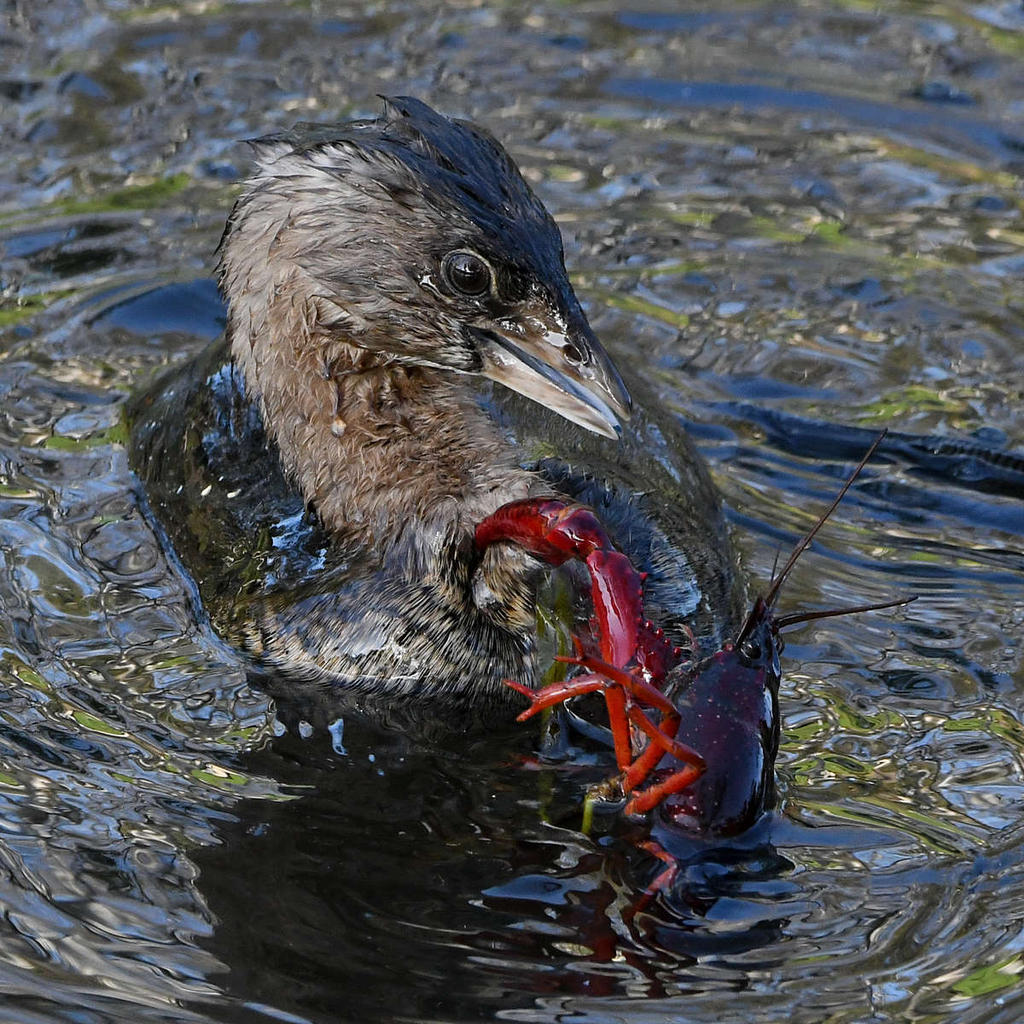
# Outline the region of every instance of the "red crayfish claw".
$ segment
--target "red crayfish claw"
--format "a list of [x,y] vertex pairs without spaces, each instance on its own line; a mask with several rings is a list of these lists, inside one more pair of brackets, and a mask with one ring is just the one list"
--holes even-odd
[[[672,740],[679,719],[674,707],[657,686],[683,653],[643,617],[643,583],[647,575],[636,570],[626,555],[616,549],[601,522],[591,509],[553,497],[524,499],[503,506],[477,526],[475,539],[479,550],[502,540],[515,543],[556,567],[573,557],[583,561],[589,571],[598,657],[587,654],[579,638],[574,636],[576,655],[556,659],[585,669],[581,675],[535,690],[508,679],[504,682],[530,700],[530,706],[518,716],[521,722],[544,709],[585,693],[600,692],[605,698],[618,766],[623,775],[623,791],[628,793],[647,776],[664,753],[671,753],[687,764],[678,776],[699,775],[704,766],[699,754]],[[650,739],[644,752],[634,759],[631,726]],[[644,711],[644,707],[662,712],[656,725]]]

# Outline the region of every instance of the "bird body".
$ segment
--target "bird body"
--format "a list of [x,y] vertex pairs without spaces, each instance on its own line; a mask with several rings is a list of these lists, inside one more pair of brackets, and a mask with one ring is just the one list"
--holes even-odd
[[535,593],[547,566],[512,544],[497,544],[481,554],[473,546],[474,527],[505,503],[533,495],[558,494],[592,505],[621,549],[649,573],[648,602],[671,625],[690,621],[714,645],[734,627],[737,605],[729,546],[718,500],[704,466],[681,431],[645,408],[634,408],[617,370],[591,331],[566,275],[559,231],[503,149],[483,131],[406,98],[387,101],[381,119],[304,127],[254,143],[258,167],[231,215],[221,245],[220,283],[228,305],[227,337],[134,400],[132,456],[155,516],[165,529],[217,626],[279,677],[386,698],[434,696],[472,704],[505,704],[512,696],[500,680],[536,678]]

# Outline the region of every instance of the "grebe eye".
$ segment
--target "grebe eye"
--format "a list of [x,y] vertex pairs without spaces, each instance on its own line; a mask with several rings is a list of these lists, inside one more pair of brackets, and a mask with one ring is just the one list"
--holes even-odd
[[445,256],[442,262],[442,273],[445,279],[454,290],[466,296],[475,297],[482,295],[489,290],[492,278],[491,269],[484,259],[474,253],[465,251],[456,251]]
[[761,658],[762,652],[760,642],[754,638],[749,638],[742,643],[739,648],[740,653],[746,658],[751,661],[755,661]]

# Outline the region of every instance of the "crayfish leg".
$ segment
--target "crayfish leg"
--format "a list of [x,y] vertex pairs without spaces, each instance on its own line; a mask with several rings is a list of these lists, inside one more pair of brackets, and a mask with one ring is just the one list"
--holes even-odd
[[[578,692],[583,693],[603,689],[617,763],[620,771],[625,771],[632,762],[632,742],[629,726],[628,695],[617,679],[600,677],[608,675],[603,672],[599,674],[590,673],[554,686],[571,687],[578,679],[591,680],[600,680],[600,685],[591,686]],[[586,667],[588,661],[581,653],[575,657],[555,656],[555,661]],[[525,691],[519,684],[512,687],[521,693]],[[529,695],[535,691],[525,690]],[[524,717],[520,715],[518,720],[523,721]]]
[[[651,733],[638,722],[639,727],[650,736],[650,741],[641,755],[633,763],[623,777],[623,793],[632,793],[639,784],[644,781],[666,754],[668,746],[674,742],[673,737],[679,724],[679,716],[677,712],[666,716]],[[683,758],[687,763],[691,763],[696,767],[698,762],[702,771],[703,760],[697,756],[695,760],[691,758]],[[655,739],[655,734],[661,738]]]
[[604,694],[617,763],[619,771],[625,771],[632,762],[632,744],[627,707],[627,694],[619,685],[606,683]]
[[668,796],[681,791],[698,779],[704,770],[693,765],[689,765],[683,769],[670,775],[667,779],[633,795],[623,811],[628,815],[644,813],[652,809],[660,803]]
[[675,708],[662,692],[645,680],[635,671],[617,667],[601,659],[586,655],[582,655],[574,658],[558,658],[560,660],[579,665],[590,672],[605,676],[609,681],[624,689],[639,702],[649,707],[653,707],[667,715],[675,713]]
[[646,888],[644,894],[646,898],[645,903],[658,892],[671,886],[679,871],[679,862],[657,842],[652,839],[640,844],[641,848],[667,865]]
[[505,685],[530,699],[532,705],[517,716],[517,721],[525,721],[540,711],[566,701],[572,697],[601,690],[607,690],[609,685],[606,680],[594,675],[588,674],[575,677],[572,679],[553,683],[538,690],[534,690],[521,683],[508,679],[502,680]]
[[669,754],[677,760],[694,766],[704,770],[705,764],[703,757],[692,748],[673,738],[681,717],[677,711],[665,714],[658,726],[654,725],[645,713],[638,708],[630,708],[629,718],[650,738],[652,748],[660,748],[661,752]]

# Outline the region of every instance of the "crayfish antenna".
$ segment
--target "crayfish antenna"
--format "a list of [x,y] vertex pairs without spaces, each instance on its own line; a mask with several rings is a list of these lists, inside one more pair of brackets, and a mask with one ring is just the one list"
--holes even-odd
[[781,587],[798,560],[822,527],[828,520],[888,433],[887,428],[882,430],[844,484],[835,498],[804,537],[797,544],[789,558],[777,576],[773,573],[771,585],[763,600],[768,609],[772,607]]
[[843,607],[829,610],[793,614],[779,617],[775,621],[777,628],[781,630],[791,626],[816,620],[907,605],[917,600],[918,594],[907,598],[893,600],[885,602]]
[[797,626],[803,623],[812,623],[819,618],[834,618],[838,615],[853,615],[860,611],[878,611],[882,608],[897,608],[905,604],[911,604],[919,598],[915,593],[912,597],[901,597],[894,601],[882,601],[877,604],[852,604],[844,608],[830,608],[826,611],[799,611],[791,615],[779,615],[774,624],[782,631],[788,626]]

